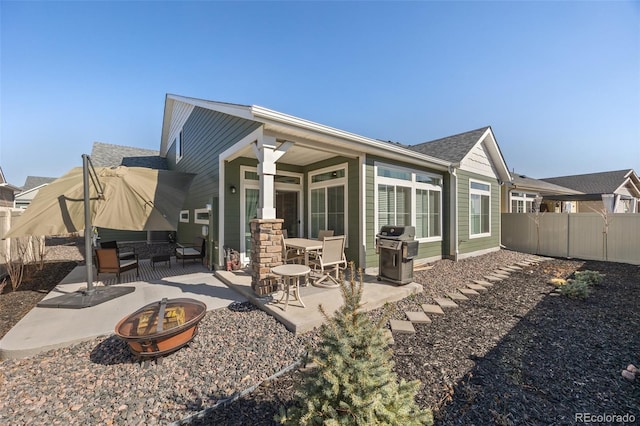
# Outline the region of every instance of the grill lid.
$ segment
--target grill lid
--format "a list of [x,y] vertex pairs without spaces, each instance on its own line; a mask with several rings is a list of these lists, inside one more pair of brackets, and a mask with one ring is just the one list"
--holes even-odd
[[413,240],[415,236],[415,226],[398,226],[388,225],[381,227],[380,232],[377,236],[381,238],[400,240]]

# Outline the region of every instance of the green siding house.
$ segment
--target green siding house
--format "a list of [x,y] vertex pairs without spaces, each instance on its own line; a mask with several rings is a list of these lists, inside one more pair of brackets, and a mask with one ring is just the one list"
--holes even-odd
[[209,265],[222,265],[225,248],[237,249],[244,264],[251,263],[251,221],[255,219],[282,219],[282,227],[290,237],[316,238],[321,229],[333,229],[336,235],[346,235],[346,256],[360,267],[376,267],[378,260],[375,250],[376,233],[384,225],[414,225],[419,243],[418,259],[435,260],[445,257],[457,259],[500,249],[500,186],[511,178],[492,131],[489,127],[423,144],[408,146],[368,138],[258,106],[224,103],[168,94],[166,98],[160,150],[160,156],[167,159],[168,168],[197,174],[190,188],[178,228],[178,241],[191,242],[196,236],[205,235],[208,242]]

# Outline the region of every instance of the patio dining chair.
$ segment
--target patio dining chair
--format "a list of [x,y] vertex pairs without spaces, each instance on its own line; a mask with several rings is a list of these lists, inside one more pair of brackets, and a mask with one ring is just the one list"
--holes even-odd
[[137,255],[132,259],[123,260],[118,257],[118,250],[113,248],[100,248],[95,250],[95,254],[97,274],[98,280],[101,273],[115,273],[117,278],[117,283],[121,282],[120,274],[123,272],[135,269],[137,278],[139,275],[139,268]]
[[330,237],[334,236],[334,230],[319,230],[318,233],[318,237],[317,239],[321,241],[325,239],[326,237]]
[[322,275],[313,285],[319,284],[328,279],[334,282],[334,287],[339,285],[339,275],[340,271],[346,268],[347,262],[344,254],[345,236],[328,237],[324,238],[322,251],[314,259],[310,259],[309,266],[315,269],[319,268]]
[[283,264],[292,263],[304,264],[304,254],[300,253],[295,249],[290,249],[286,248],[285,237],[283,233],[282,242],[282,260]]

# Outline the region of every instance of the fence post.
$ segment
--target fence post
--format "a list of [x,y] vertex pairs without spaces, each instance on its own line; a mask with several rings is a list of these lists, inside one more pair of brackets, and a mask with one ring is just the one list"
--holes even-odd
[[567,258],[571,258],[570,240],[571,236],[570,227],[571,226],[570,219],[571,213],[567,213],[567,252],[566,256]]

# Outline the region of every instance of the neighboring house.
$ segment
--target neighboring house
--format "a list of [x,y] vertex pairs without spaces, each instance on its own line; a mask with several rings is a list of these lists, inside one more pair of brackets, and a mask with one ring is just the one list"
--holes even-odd
[[502,213],[526,213],[538,211],[543,211],[560,212],[565,205],[554,201],[558,196],[582,194],[581,192],[537,179],[531,178],[524,175],[512,173],[510,182],[502,187]]
[[379,263],[375,248],[376,235],[383,225],[414,225],[419,246],[418,259],[461,258],[500,249],[500,184],[511,177],[490,127],[410,147],[368,138],[258,106],[231,104],[168,94],[166,98],[159,156],[167,158],[168,168],[197,174],[191,186],[178,229],[179,240],[184,242],[207,233],[214,263],[222,264],[224,246],[240,251],[244,263],[249,263],[252,242],[251,219],[273,220],[281,218],[289,236],[315,238],[321,229],[333,229],[336,235],[346,235],[346,256],[360,267],[376,267]]
[[24,209],[28,207],[40,189],[46,186],[57,178],[48,177],[28,176],[26,179],[21,191],[15,195],[14,206],[16,208],[20,208]]
[[20,192],[20,188],[10,184],[6,180],[4,174],[0,166],[0,207],[14,208],[15,193]]
[[160,157],[159,151],[98,142],[94,142],[90,156],[92,164],[96,167],[110,167],[114,166],[143,167],[162,170],[168,170],[166,158]]
[[541,180],[582,192],[583,194],[549,197],[549,201],[560,203],[575,205],[575,212],[599,212],[603,209],[616,213],[640,213],[640,179],[633,169],[625,169],[623,170],[577,175],[547,178]]
[[[116,166],[139,167],[143,167],[161,170],[167,170],[167,160],[159,155],[159,151],[98,142],[94,142],[90,158],[94,167],[112,167]],[[111,241],[113,240],[121,242],[146,241],[166,241],[168,238],[168,233],[163,231],[131,231],[115,230],[103,228],[98,228],[98,234],[101,241]]]

